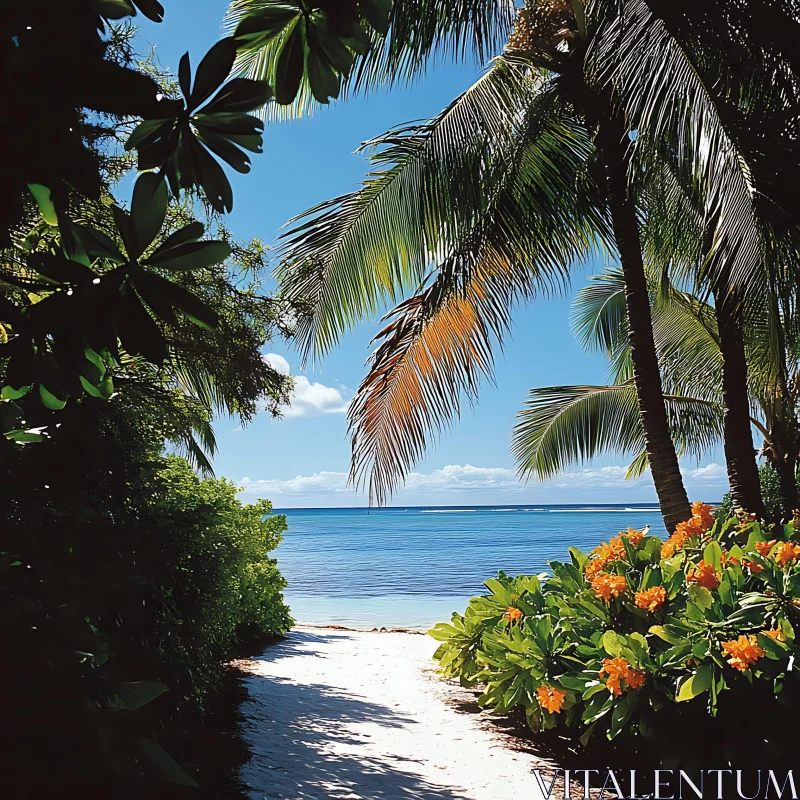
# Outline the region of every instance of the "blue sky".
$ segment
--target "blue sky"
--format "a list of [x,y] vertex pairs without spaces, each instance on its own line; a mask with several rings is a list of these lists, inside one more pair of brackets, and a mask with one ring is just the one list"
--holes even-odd
[[[637,503],[656,499],[649,477],[633,482],[623,481],[625,458],[610,456],[578,467],[546,484],[517,482],[509,452],[510,436],[515,416],[531,386],[605,383],[606,367],[603,357],[584,354],[570,335],[568,317],[570,296],[540,300],[518,312],[513,336],[497,359],[496,386],[485,385],[478,405],[466,413],[415,468],[406,488],[397,493],[395,505],[598,502]],[[365,175],[366,163],[354,150],[362,142],[399,123],[433,116],[480,74],[478,65],[440,67],[417,85],[347,101],[320,111],[308,119],[266,125],[264,155],[256,156],[250,175],[231,174],[236,205],[225,222],[239,238],[258,237],[270,244],[288,219],[321,201],[354,189]],[[215,463],[216,472],[245,486],[244,497],[267,496],[278,507],[349,506],[366,504],[365,498],[344,486],[349,459],[345,412],[347,402],[363,376],[370,340],[378,329],[377,321],[359,327],[314,371],[301,372],[298,353],[277,340],[265,352],[275,365],[290,368],[297,381],[295,401],[281,422],[261,415],[244,431],[235,420],[221,419],[215,423],[220,447]],[[194,66],[219,36],[227,3],[219,0],[167,0],[165,21],[158,26],[138,16],[141,51],[153,44],[162,63],[176,71],[179,57],[188,49]],[[689,493],[693,499],[717,500],[727,488],[721,453],[715,452],[701,464],[684,464]],[[580,287],[593,266],[575,272],[573,290]]]

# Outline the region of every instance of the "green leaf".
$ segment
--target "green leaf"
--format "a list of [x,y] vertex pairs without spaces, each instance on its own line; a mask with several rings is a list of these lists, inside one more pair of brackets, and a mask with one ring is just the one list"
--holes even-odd
[[44,385],[39,385],[39,393],[42,403],[47,409],[56,411],[61,410],[66,407],[66,401],[59,398],[47,389]]
[[223,214],[231,212],[233,205],[233,195],[231,186],[223,170],[218,163],[209,153],[205,146],[195,139],[192,143],[192,153],[195,160],[197,179],[204,192],[207,201],[217,213]]
[[389,29],[389,20],[392,7],[392,0],[364,0],[360,5],[361,11],[368,22],[380,35],[386,35]]
[[134,16],[136,12],[135,8],[129,0],[92,0],[92,5],[99,14],[109,20],[118,20],[130,16]]
[[337,36],[331,33],[326,26],[320,25],[314,26],[314,44],[320,48],[331,65],[336,71],[342,75],[349,76],[352,68],[354,59],[353,54],[342,42]]
[[790,649],[786,644],[779,642],[763,633],[758,633],[758,641],[759,645],[765,652],[768,657],[774,660],[786,658],[790,653]]
[[28,187],[37,203],[41,217],[50,226],[58,226],[58,217],[52,199],[50,189],[40,184],[28,184]]
[[0,399],[5,400],[18,400],[30,392],[30,386],[23,386],[18,389],[16,389],[8,385],[5,385],[0,392]]
[[495,579],[487,579],[484,584],[492,593],[496,597],[498,601],[504,605],[507,605],[511,603],[510,593],[502,583]]
[[57,283],[76,284],[89,283],[98,277],[96,273],[84,265],[66,258],[60,253],[33,253],[28,257],[27,262],[28,267],[47,279]]
[[44,436],[39,433],[33,433],[27,430],[17,429],[4,432],[4,437],[9,440],[22,444],[31,443],[36,443],[44,441]]
[[623,640],[615,631],[607,631],[603,634],[602,641],[603,647],[608,654],[612,657],[618,657],[622,656],[622,652],[625,645]]
[[152,257],[157,254],[188,242],[192,242],[197,241],[202,238],[205,228],[202,222],[195,221],[174,232],[165,240],[151,256]]
[[135,237],[134,251],[128,254],[133,258],[138,257],[156,237],[162,228],[167,213],[168,197],[168,191],[166,182],[163,175],[150,172],[141,174],[134,187],[131,205],[131,220]]
[[684,702],[698,696],[709,689],[711,685],[713,677],[714,669],[712,663],[703,663],[693,676],[684,681],[676,697],[676,702]]
[[713,605],[713,597],[711,593],[708,589],[693,583],[688,586],[688,594],[690,602],[695,604],[699,609],[710,609]]
[[275,93],[275,99],[278,104],[287,105],[293,102],[298,93],[301,81],[304,73],[306,40],[304,25],[299,22],[295,22],[282,45],[277,61],[274,79]]
[[179,766],[169,754],[155,742],[148,739],[138,737],[134,739],[137,748],[137,754],[144,766],[158,775],[163,779],[176,784],[196,788],[200,787],[183,768]]
[[322,104],[329,104],[329,98],[338,98],[340,91],[340,79],[324,55],[314,48],[307,54],[307,69],[310,88],[315,99]]
[[288,5],[273,5],[261,9],[256,13],[250,13],[241,20],[235,30],[234,37],[250,45],[256,41],[262,46],[283,32],[292,21],[297,22],[302,15],[299,8]]
[[629,694],[625,694],[616,704],[613,709],[610,728],[608,738],[612,740],[622,732],[625,724],[630,717],[633,711],[633,695]]
[[187,52],[180,58],[179,65],[178,74],[181,91],[187,101],[191,95],[191,69],[189,53]]
[[100,399],[106,399],[100,389],[96,386],[88,379],[83,375],[79,375],[79,380],[85,392],[91,396]]
[[162,363],[167,355],[167,348],[162,332],[149,313],[133,293],[128,293],[115,319],[118,335],[126,351],[132,355],[141,354],[150,362],[157,365]]
[[72,234],[90,257],[94,258],[98,257],[107,259],[119,264],[125,263],[127,259],[123,255],[114,241],[103,232],[96,229],[71,223],[69,227]]
[[705,548],[703,552],[703,559],[706,564],[713,564],[715,571],[720,572],[722,569],[722,551],[718,541],[711,541]]
[[171,119],[156,119],[154,120],[144,120],[135,128],[126,141],[125,148],[126,151],[147,146],[152,144],[157,140],[169,134],[172,129],[175,121]]
[[251,163],[249,156],[232,143],[229,138],[210,130],[204,129],[204,126],[197,126],[197,136],[210,150],[241,174],[250,173]]
[[243,78],[234,78],[222,87],[203,110],[202,114],[198,114],[195,118],[196,123],[202,117],[211,117],[219,113],[237,113],[253,111],[264,106],[272,99],[273,93],[271,88],[266,81],[260,81]]
[[123,682],[113,686],[113,694],[109,697],[108,707],[118,710],[136,710],[148,704],[169,689],[165,684],[154,681],[136,681],[134,682]]
[[649,632],[669,643],[674,645],[682,643],[685,638],[670,632],[663,626],[656,625],[649,628]]
[[201,61],[196,72],[191,97],[187,99],[190,110],[196,109],[216,91],[231,74],[236,56],[236,42],[231,36],[219,41],[209,50]]
[[231,247],[227,242],[212,240],[211,241],[189,242],[154,253],[145,263],[157,266],[160,268],[172,271],[190,271],[209,267],[222,262],[231,255]]
[[160,286],[159,294],[162,300],[181,310],[190,320],[208,330],[213,329],[218,323],[218,316],[214,310],[194,294],[169,280],[151,273],[148,277],[148,285],[147,296],[150,296],[156,287]]

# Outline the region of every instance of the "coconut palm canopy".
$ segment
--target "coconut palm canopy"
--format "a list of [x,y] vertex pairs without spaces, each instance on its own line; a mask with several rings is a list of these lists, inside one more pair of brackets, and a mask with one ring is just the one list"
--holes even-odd
[[[565,285],[571,268],[604,247],[619,252],[622,232],[609,195],[608,158],[601,141],[620,152],[639,219],[659,219],[662,235],[676,225],[676,212],[693,209],[689,230],[710,235],[713,243],[699,269],[711,283],[723,276],[727,286],[766,287],[771,279],[764,265],[768,223],[783,224],[781,213],[765,213],[765,196],[776,198],[781,188],[763,183],[770,193],[756,194],[741,145],[710,84],[721,75],[694,30],[676,32],[644,2],[575,4],[530,2],[520,12],[506,48],[479,80],[433,120],[396,129],[365,145],[375,166],[360,190],[310,209],[287,235],[278,274],[285,296],[298,311],[298,335],[307,358],[321,358],[350,326],[399,301],[377,338],[378,345],[349,414],[353,445],[352,480],[368,482],[371,499],[382,503],[436,434],[456,419],[464,400],[475,399],[481,378],[492,375],[492,350],[509,331],[513,305]],[[627,402],[616,392],[617,402],[642,411],[643,393],[658,380],[654,352],[647,369],[633,370]],[[773,117],[781,113],[779,101],[740,78],[726,87]],[[651,454],[662,452],[667,419],[674,433],[675,419],[655,392],[654,411],[641,418],[652,427],[661,412],[665,429],[651,433]],[[640,301],[639,352],[648,351],[649,312]],[[760,57],[755,45],[730,56],[741,61]],[[687,434],[679,438],[680,449],[695,450],[700,445]],[[678,464],[673,452],[664,470],[673,482]],[[643,248],[658,238],[641,235]]]
[[[482,77],[434,119],[400,127],[364,145],[374,166],[360,190],[321,204],[292,222],[277,270],[284,296],[296,310],[298,338],[306,358],[321,359],[350,327],[393,304],[350,412],[353,453],[351,479],[369,484],[371,500],[382,504],[432,440],[457,417],[464,402],[475,400],[481,380],[492,375],[492,353],[509,332],[514,305],[566,285],[571,268],[605,247],[620,257],[627,288],[624,297],[633,393],[643,429],[642,452],[647,452],[668,525],[689,513],[670,433],[676,430],[668,377],[663,397],[643,264],[658,237],[638,228],[644,223],[670,241],[661,247],[662,263],[691,263],[699,281],[732,299],[730,315],[737,316],[743,300],[787,284],[796,231],[791,221],[797,200],[777,155],[792,147],[788,133],[797,91],[794,58],[787,38],[770,48],[763,25],[781,18],[796,25],[787,3],[771,3],[767,17],[755,19],[746,3],[667,4],[654,0],[600,0],[590,3],[531,0],[515,13],[508,2],[418,0],[392,7],[390,36],[375,35],[370,54],[354,56],[345,91],[367,90],[420,76],[439,55],[498,54]],[[686,239],[680,214],[691,208],[689,231],[708,240],[703,261],[663,255]],[[241,63],[251,76],[273,68],[280,44],[273,51],[255,48]],[[678,450],[693,451],[700,443],[678,436]],[[233,5],[234,16],[250,4],[242,0]],[[403,37],[404,24],[415,36]]]

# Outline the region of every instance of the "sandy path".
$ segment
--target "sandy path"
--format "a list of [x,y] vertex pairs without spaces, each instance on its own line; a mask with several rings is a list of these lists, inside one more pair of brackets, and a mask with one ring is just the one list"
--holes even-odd
[[545,765],[530,754],[509,749],[502,733],[494,732],[475,715],[459,712],[452,702],[460,691],[436,679],[430,658],[437,644],[427,636],[398,633],[371,633],[300,627],[291,632],[287,640],[267,649],[262,656],[247,664],[250,700],[241,707],[247,720],[243,732],[255,754],[241,774],[254,800],[356,799],[371,800],[538,800],[541,796],[530,768]]

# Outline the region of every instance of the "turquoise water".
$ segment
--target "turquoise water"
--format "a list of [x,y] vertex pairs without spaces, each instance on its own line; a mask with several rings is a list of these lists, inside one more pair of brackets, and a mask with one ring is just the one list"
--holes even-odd
[[360,628],[385,627],[427,628],[438,621],[448,619],[452,611],[463,612],[469,597],[482,592],[482,582],[502,570],[510,574],[535,574],[547,569],[547,559],[565,559],[569,545],[586,550],[622,530],[650,525],[654,533],[665,534],[658,507],[645,504],[634,506],[514,506],[443,508],[339,509],[291,509],[275,512],[287,514],[289,529],[276,553],[281,571],[290,583],[285,595],[297,622]]

